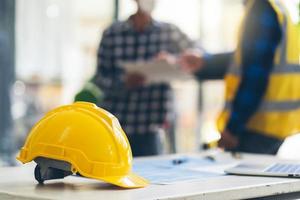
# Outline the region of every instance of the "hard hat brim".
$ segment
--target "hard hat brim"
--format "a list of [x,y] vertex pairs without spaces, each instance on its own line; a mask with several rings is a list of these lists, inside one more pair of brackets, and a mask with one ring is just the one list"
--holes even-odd
[[149,185],[149,182],[145,179],[133,173],[131,173],[129,174],[124,176],[102,177],[101,176],[101,180],[112,184],[120,187],[127,188],[140,188],[145,187]]

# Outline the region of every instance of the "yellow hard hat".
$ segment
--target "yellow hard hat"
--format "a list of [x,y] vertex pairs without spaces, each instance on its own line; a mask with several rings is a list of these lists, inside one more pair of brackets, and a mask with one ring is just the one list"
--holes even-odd
[[28,136],[24,146],[21,150],[17,159],[25,164],[33,160],[38,164],[35,170],[35,178],[41,183],[45,180],[61,178],[73,174],[101,180],[125,188],[135,188],[144,187],[148,185],[147,181],[131,172],[132,162],[132,154],[129,142],[118,121],[113,115],[91,103],[82,102],[78,102],[71,105],[63,106],[53,110],[45,115],[33,128]]

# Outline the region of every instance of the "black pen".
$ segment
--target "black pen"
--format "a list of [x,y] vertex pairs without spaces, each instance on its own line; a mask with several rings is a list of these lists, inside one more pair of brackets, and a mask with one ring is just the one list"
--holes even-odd
[[204,157],[204,158],[208,160],[213,161],[213,162],[216,161],[215,157],[209,155]]
[[172,160],[172,164],[175,165],[179,165],[187,162],[189,160],[186,158],[180,158]]
[[237,151],[232,151],[230,152],[232,157],[236,159],[241,159],[242,157],[241,153],[240,153]]

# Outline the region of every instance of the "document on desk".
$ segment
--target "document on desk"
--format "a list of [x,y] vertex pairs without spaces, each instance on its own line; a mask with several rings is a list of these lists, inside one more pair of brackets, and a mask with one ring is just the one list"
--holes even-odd
[[144,75],[146,78],[147,83],[156,83],[165,82],[184,81],[193,80],[193,76],[192,75],[188,73],[183,71],[180,66],[175,64],[173,65],[168,63],[164,61],[139,61],[137,62],[125,62],[121,63],[127,73],[138,73]]
[[210,168],[219,164],[218,162],[205,158],[181,157],[180,158],[168,159],[157,159],[142,161],[144,160],[135,161],[133,167],[133,171],[149,180],[153,184],[158,184],[162,185],[171,184],[175,184],[181,182],[189,182],[203,180],[210,178],[222,176],[224,175],[223,170],[221,173],[201,170],[201,166]]

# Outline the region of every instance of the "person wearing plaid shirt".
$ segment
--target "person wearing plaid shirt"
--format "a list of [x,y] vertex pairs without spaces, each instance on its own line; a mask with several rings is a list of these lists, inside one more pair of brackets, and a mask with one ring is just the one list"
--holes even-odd
[[148,4],[152,2],[151,0],[137,0],[138,9],[137,13],[131,16],[128,20],[114,23],[104,31],[98,52],[98,63],[97,72],[94,81],[100,87],[104,94],[104,100],[100,106],[106,109],[115,115],[119,120],[128,137],[134,156],[141,156],[159,154],[163,152],[162,135],[164,138],[164,132],[168,132],[174,123],[172,91],[170,87],[167,83],[152,84],[148,85],[144,84],[145,78],[138,74],[126,74],[122,66],[122,62],[146,61],[160,57],[167,60],[173,59],[173,55],[179,54],[184,50],[193,46],[192,41],[174,25],[157,21],[150,16],[153,6]]
[[[276,154],[283,141],[279,139],[268,136],[262,133],[247,129],[246,125],[249,120],[257,111],[267,89],[269,77],[273,68],[273,62],[276,50],[282,38],[282,31],[276,13],[268,1],[264,0],[255,0],[253,7],[246,19],[246,25],[242,39],[242,62],[241,67],[243,71],[242,75],[241,82],[234,98],[230,117],[219,144],[227,150],[233,150],[245,152],[255,153]],[[225,74],[232,60],[233,52],[210,55],[183,55],[181,63],[186,68],[194,72],[198,79],[208,78],[209,79],[222,78]],[[193,60],[194,65],[188,64]]]

